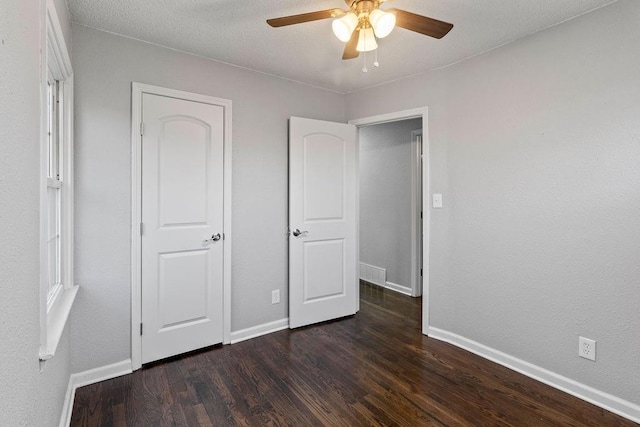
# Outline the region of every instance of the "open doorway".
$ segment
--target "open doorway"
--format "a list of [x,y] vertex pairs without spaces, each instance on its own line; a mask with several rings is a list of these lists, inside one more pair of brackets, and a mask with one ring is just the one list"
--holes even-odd
[[422,296],[422,263],[420,255],[422,243],[421,222],[422,211],[421,194],[421,152],[422,118],[414,118],[359,127],[359,236],[360,258],[359,272],[361,280],[413,297]]
[[[414,282],[410,280],[410,285],[404,285],[402,289],[403,293],[409,293],[409,288],[416,297],[422,292],[422,333],[427,335],[429,328],[429,221],[430,213],[426,202],[430,193],[429,180],[429,157],[428,108],[418,108],[348,121],[358,128],[359,138],[366,137],[370,130],[375,130],[374,126],[387,124],[402,127],[404,122],[409,123],[410,145],[414,148],[409,151],[415,163],[410,160],[406,167],[411,177],[419,177],[415,182],[415,188],[410,184],[406,192],[398,186],[403,184],[395,184],[396,191],[408,194],[412,200],[409,210],[409,226],[411,230],[408,237],[409,241],[410,261],[409,276],[413,278],[413,272],[420,272],[420,264],[422,273]],[[362,256],[369,257],[368,248],[358,247],[358,267],[360,271],[360,262],[368,264]],[[384,278],[384,288],[394,288],[393,276],[388,276]],[[382,231],[373,229],[373,233],[378,233],[378,238],[391,235],[386,230]],[[360,211],[364,208],[368,208],[366,203],[361,207],[362,199],[359,194],[359,220],[363,219]],[[367,156],[366,147],[364,153],[359,146],[359,155]],[[358,230],[359,236],[362,231],[359,223]],[[382,209],[375,206],[369,209]],[[364,180],[368,171],[364,171]],[[387,286],[387,282],[391,282],[391,286]],[[368,266],[364,265],[365,271]],[[384,154],[379,157],[384,158]],[[359,192],[364,189],[359,188]]]

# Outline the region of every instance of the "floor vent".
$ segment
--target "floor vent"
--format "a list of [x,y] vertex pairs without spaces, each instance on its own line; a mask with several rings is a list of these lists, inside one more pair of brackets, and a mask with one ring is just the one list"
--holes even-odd
[[364,263],[360,263],[360,279],[380,286],[385,287],[386,281],[386,269]]

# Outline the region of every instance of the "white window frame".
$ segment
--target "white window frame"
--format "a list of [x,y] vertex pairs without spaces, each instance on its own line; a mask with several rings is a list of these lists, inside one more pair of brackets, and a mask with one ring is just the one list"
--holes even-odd
[[51,309],[63,288],[62,283],[62,257],[61,250],[62,246],[61,225],[61,205],[63,186],[63,177],[61,167],[63,161],[61,141],[62,131],[60,120],[63,116],[59,110],[64,107],[64,99],[62,99],[62,86],[50,68],[47,80],[47,125],[48,147],[47,202],[47,230],[46,234],[47,248],[47,268],[48,276],[47,311]]
[[[46,361],[54,356],[78,289],[73,280],[73,73],[70,58],[53,0],[46,0],[43,10],[44,26],[41,37],[41,130],[40,169],[40,334],[40,344],[39,357],[41,361]],[[59,235],[59,277],[61,285],[51,295],[49,284],[48,242],[50,238],[48,192],[51,187],[59,191],[58,231]],[[59,147],[59,170],[55,177],[49,177],[49,103],[48,82],[52,79],[58,81],[58,92],[60,100],[53,130],[57,132]]]

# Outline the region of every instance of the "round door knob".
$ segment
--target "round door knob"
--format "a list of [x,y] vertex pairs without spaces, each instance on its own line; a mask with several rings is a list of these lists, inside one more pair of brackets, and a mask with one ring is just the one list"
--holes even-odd
[[222,238],[221,237],[220,233],[215,233],[217,234],[213,234],[210,239],[207,239],[202,242],[205,244],[206,244],[218,241]]

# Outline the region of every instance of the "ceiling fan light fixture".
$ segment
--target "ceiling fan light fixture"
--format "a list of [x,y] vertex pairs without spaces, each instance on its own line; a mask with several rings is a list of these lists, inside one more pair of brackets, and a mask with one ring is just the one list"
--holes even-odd
[[359,34],[358,42],[356,50],[360,52],[366,52],[374,50],[378,47],[374,33],[373,28],[369,27],[368,28],[360,29]]
[[344,42],[348,42],[351,37],[352,33],[355,29],[358,23],[358,18],[352,11],[342,17],[334,20],[332,24],[332,28],[335,35],[340,41]]
[[395,26],[396,21],[396,17],[393,13],[385,12],[379,9],[375,9],[370,13],[369,17],[369,21],[375,32],[376,37],[383,38],[389,35]]

